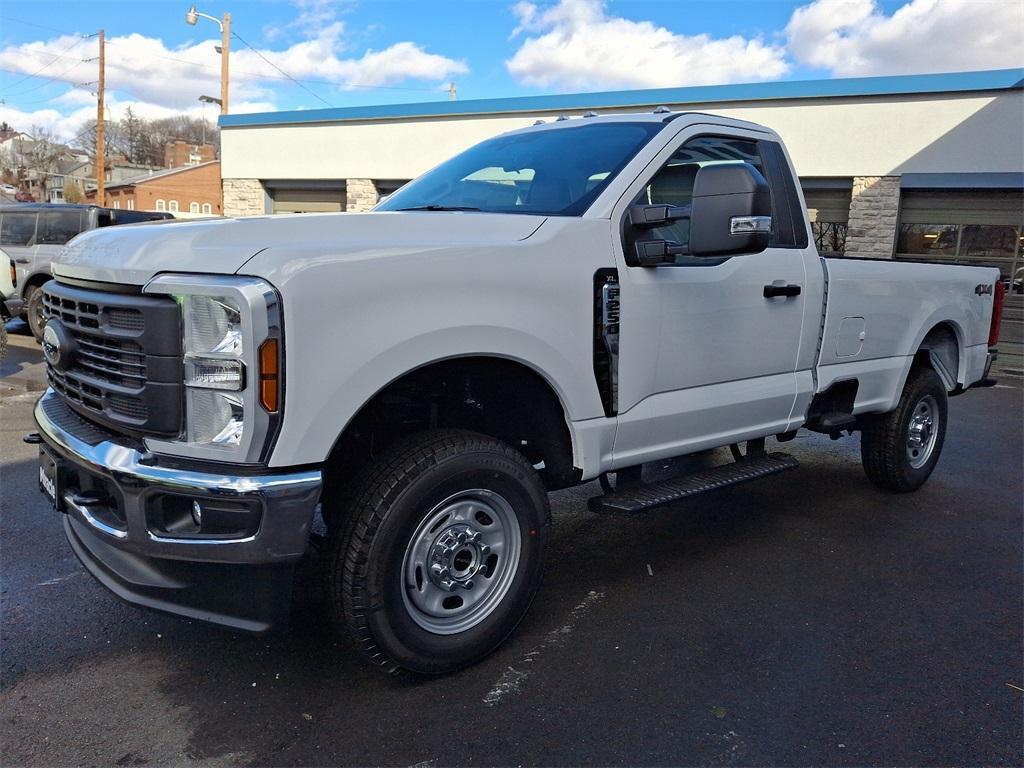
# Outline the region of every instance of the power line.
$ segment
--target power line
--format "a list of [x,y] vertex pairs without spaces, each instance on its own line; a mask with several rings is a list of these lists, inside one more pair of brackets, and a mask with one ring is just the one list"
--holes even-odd
[[287,78],[321,101],[329,107],[335,106],[327,101],[318,94],[296,79],[275,64],[257,49],[236,33],[232,33],[234,38],[235,37],[267,63]]
[[66,54],[86,40],[92,37],[92,35],[87,36],[82,36],[82,38],[73,42],[69,47],[63,50],[58,54],[46,54],[54,57],[51,61],[37,70],[6,86],[8,89],[36,76],[44,70],[55,63],[62,58],[69,58]]
[[4,97],[7,98],[14,96],[15,97],[34,91],[64,76],[85,62],[79,59],[78,61],[56,75],[52,76],[29,88],[13,94],[5,92]]

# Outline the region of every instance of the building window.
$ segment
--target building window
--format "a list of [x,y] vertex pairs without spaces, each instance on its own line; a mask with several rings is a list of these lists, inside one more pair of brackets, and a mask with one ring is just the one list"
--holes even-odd
[[1009,283],[1017,278],[1017,273],[1021,269],[1024,252],[1024,228],[1010,225],[960,224],[901,224],[897,241],[897,258],[904,256],[921,256],[946,260],[956,263],[995,267],[1001,270],[1003,280]]
[[134,202],[134,198],[129,198],[127,201],[127,209],[130,210],[134,210],[135,207]]
[[120,200],[115,200],[113,203],[113,208],[116,209],[120,209]]
[[903,224],[900,228],[897,245],[897,252],[902,254],[941,257],[955,257],[957,253],[957,245],[959,237],[959,226],[954,224]]
[[841,254],[845,252],[848,224],[844,222],[813,221],[811,225],[816,247],[820,254],[830,253]]
[[193,214],[198,214],[200,211],[200,207],[198,202],[191,202],[189,210]]
[[204,203],[202,206],[202,214],[212,214],[212,207],[210,203]]
[[159,212],[166,211],[166,204],[165,200],[161,199],[157,199],[155,202],[155,210]]
[[168,210],[173,213],[179,211],[179,206],[177,200],[170,200],[168,206]]

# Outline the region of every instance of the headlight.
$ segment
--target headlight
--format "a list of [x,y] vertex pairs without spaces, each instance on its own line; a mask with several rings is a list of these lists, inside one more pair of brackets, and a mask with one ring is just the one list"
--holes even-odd
[[267,282],[254,278],[187,275],[163,275],[151,280],[144,292],[172,295],[181,307],[183,356],[182,376],[185,387],[185,427],[178,440],[146,439],[146,447],[154,452],[225,461],[253,463],[267,459],[280,416],[280,388],[282,381],[280,302],[277,293]]

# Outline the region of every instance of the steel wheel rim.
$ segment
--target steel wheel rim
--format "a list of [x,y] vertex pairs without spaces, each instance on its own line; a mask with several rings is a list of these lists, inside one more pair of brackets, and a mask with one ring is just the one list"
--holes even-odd
[[498,493],[484,489],[472,489],[455,494],[436,505],[419,524],[406,549],[401,573],[403,602],[409,615],[418,626],[433,634],[450,635],[467,631],[491,615],[507,594],[517,573],[522,545],[518,518],[510,502]]
[[913,469],[919,469],[926,465],[933,454],[940,425],[940,418],[937,400],[933,396],[927,395],[915,404],[907,429],[906,450],[908,462]]

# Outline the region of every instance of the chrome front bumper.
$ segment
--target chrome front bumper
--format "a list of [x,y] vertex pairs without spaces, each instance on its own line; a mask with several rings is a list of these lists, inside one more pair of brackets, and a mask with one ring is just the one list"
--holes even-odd
[[[75,552],[93,575],[122,598],[137,604],[250,631],[266,631],[287,618],[294,565],[306,551],[313,515],[321,492],[322,476],[320,469],[303,469],[291,472],[226,473],[195,466],[186,468],[165,465],[73,414],[51,389],[37,403],[34,415],[43,442],[61,466],[60,494],[66,534]],[[163,505],[191,504],[192,499],[214,507],[235,507],[254,521],[244,535],[174,535],[154,522]]]

